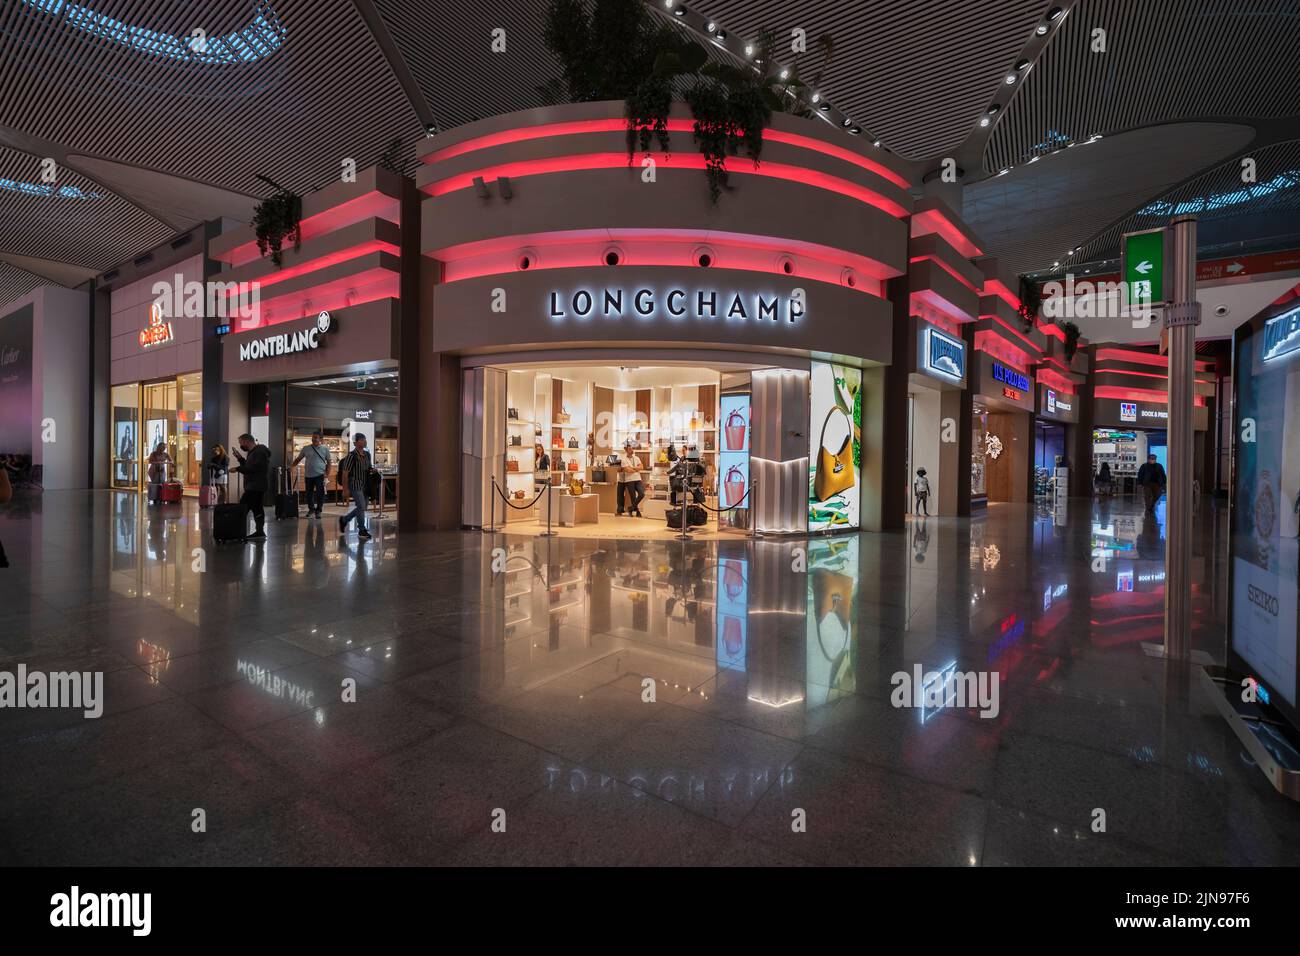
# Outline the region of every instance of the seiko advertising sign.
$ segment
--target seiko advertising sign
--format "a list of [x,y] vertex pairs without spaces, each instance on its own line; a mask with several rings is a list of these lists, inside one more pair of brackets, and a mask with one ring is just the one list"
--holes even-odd
[[1300,351],[1300,308],[1297,308],[1267,321],[1264,328],[1263,360],[1267,362],[1293,355]]
[[270,335],[239,344],[239,361],[253,361],[317,349],[323,344],[325,337],[331,326],[331,318],[329,312],[320,312],[314,326],[296,331]]
[[710,290],[689,290],[681,288],[657,289],[644,288],[622,288],[579,289],[571,292],[551,291],[548,298],[548,314],[552,321],[605,319],[612,320],[627,318],[641,320],[753,322],[760,324],[794,324],[806,314],[806,300],[802,289],[796,289],[789,295]]
[[934,328],[928,328],[925,334],[925,345],[923,355],[923,369],[930,374],[959,384],[965,378],[965,347],[963,342]]
[[995,380],[1020,391],[1028,391],[1031,387],[1030,379],[1025,375],[994,361],[992,365],[992,376]]

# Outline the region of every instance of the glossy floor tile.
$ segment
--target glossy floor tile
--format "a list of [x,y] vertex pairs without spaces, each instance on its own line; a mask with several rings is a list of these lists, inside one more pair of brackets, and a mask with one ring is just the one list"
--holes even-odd
[[[1300,863],[1300,808],[1275,794],[1214,709],[1193,669],[1164,663],[1142,647],[1163,640],[1163,525],[1129,501],[1071,500],[1064,512],[997,504],[971,519],[929,518],[899,532],[814,539],[659,541],[398,531],[385,521],[368,544],[312,520],[269,524],[266,543],[214,546],[209,515],[187,504],[156,510],[120,493],[47,493],[0,510],[0,534],[13,566],[0,572],[0,670],[102,672],[103,716],[67,709],[0,709],[0,862],[26,864],[849,865],[1249,865]],[[1197,513],[1193,649],[1221,661],[1226,600],[1226,513],[1207,500]],[[975,706],[896,706],[899,680],[949,669],[982,674],[998,689]]]

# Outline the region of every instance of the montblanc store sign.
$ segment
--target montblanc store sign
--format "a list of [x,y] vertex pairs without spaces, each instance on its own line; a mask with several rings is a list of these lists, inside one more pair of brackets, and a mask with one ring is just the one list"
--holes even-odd
[[790,295],[719,290],[690,290],[679,288],[661,290],[644,288],[582,289],[570,292],[550,291],[548,298],[548,316],[556,323],[570,320],[585,321],[596,319],[616,320],[626,318],[641,320],[754,322],[776,324],[794,324],[806,314],[806,298],[802,289],[794,289]]
[[331,325],[331,318],[328,312],[321,312],[314,326],[296,331],[269,335],[262,338],[254,339],[239,344],[239,361],[252,361],[283,356],[298,352],[314,350],[320,348]]

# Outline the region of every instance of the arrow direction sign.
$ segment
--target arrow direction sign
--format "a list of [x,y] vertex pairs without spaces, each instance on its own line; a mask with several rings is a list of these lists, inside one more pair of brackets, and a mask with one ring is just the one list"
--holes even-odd
[[1156,229],[1127,234],[1123,237],[1122,246],[1123,278],[1125,282],[1127,304],[1131,308],[1141,308],[1163,303],[1167,299],[1164,282],[1165,244],[1165,229]]

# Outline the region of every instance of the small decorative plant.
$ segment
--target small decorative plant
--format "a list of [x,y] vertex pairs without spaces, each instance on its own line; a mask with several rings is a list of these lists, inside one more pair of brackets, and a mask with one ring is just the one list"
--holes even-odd
[[1070,320],[1059,323],[1059,327],[1065,336],[1064,349],[1064,356],[1067,362],[1072,360],[1077,351],[1079,340],[1081,336],[1081,332],[1078,326]]
[[274,187],[276,191],[273,195],[263,200],[255,207],[253,221],[259,253],[264,257],[268,254],[277,268],[282,265],[282,250],[285,240],[292,240],[296,251],[301,246],[301,197],[259,174],[258,178]]
[[379,166],[392,172],[400,174],[404,171],[401,155],[403,150],[403,144],[400,137],[394,137],[389,142],[384,152],[377,161]]

